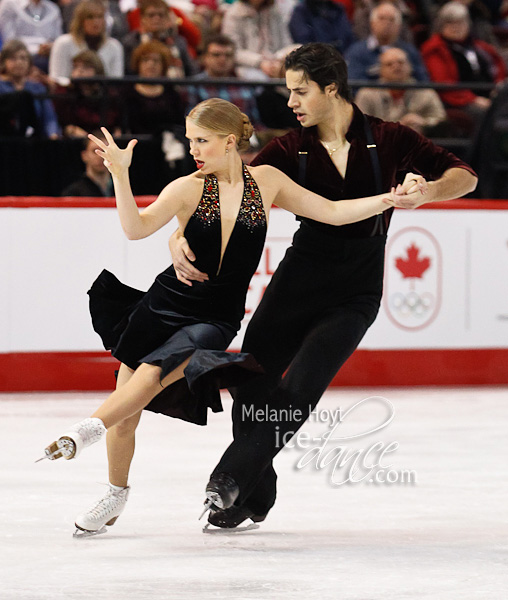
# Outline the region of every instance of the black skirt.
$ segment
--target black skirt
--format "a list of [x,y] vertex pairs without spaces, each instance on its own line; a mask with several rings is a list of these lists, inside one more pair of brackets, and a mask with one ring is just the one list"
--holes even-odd
[[161,369],[161,381],[190,356],[190,360],[184,371],[185,377],[166,387],[150,402],[146,409],[201,425],[206,425],[208,408],[215,412],[223,411],[219,389],[235,387],[264,371],[250,354],[225,352],[237,332],[231,324],[209,319],[205,321],[198,316],[183,315],[169,306],[160,311],[160,297],[153,303],[153,287],[146,293],[123,284],[112,274],[104,269],[89,291],[91,316],[94,329],[100,336],[106,349],[111,350],[112,355],[133,370],[143,363],[158,365]]

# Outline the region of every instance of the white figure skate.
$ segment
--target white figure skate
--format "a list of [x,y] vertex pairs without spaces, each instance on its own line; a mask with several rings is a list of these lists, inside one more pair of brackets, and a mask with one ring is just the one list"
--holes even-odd
[[77,457],[83,448],[87,447],[100,440],[106,431],[103,421],[97,418],[87,418],[71,427],[69,431],[67,432],[56,441],[50,444],[45,450],[45,456],[35,461],[38,462],[44,459],[55,460],[62,457],[68,460]]
[[76,530],[73,536],[79,538],[93,536],[108,532],[106,526],[110,526],[114,524],[124,509],[128,498],[130,487],[128,486],[119,491],[115,490],[110,486],[109,490],[105,496],[95,504],[92,508],[78,516],[75,522]]

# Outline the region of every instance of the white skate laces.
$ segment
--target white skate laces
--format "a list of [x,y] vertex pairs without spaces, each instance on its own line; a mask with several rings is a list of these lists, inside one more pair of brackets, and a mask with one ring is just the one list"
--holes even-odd
[[90,509],[77,517],[75,523],[77,529],[73,537],[86,537],[92,535],[98,535],[107,531],[106,526],[110,526],[114,524],[119,516],[123,511],[129,495],[130,487],[128,486],[119,490],[115,490],[111,486],[104,497],[100,500]]
[[106,431],[103,421],[97,418],[87,418],[71,427],[69,431],[67,432],[56,441],[49,445],[45,450],[45,456],[35,462],[45,459],[54,460],[63,457],[68,460],[77,457],[83,448],[87,447],[100,440]]

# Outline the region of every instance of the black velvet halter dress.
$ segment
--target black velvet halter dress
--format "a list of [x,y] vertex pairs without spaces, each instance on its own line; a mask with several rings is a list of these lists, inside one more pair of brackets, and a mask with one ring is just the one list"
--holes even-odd
[[247,168],[243,166],[244,192],[238,215],[221,262],[221,220],[218,182],[215,175],[206,176],[202,196],[183,233],[196,256],[195,267],[209,275],[209,281],[195,282],[190,287],[178,281],[173,265],[161,273],[146,293],[123,284],[112,274],[104,269],[89,291],[91,315],[94,329],[101,337],[105,348],[111,350],[113,356],[134,370],[143,362],[160,366],[162,379],[191,355],[184,378],[165,388],[153,399],[146,409],[202,425],[206,424],[208,407],[217,412],[223,410],[218,389],[237,385],[263,371],[250,354],[225,352],[238,330],[243,317],[248,286],[259,262],[266,237],[267,221],[258,187]]

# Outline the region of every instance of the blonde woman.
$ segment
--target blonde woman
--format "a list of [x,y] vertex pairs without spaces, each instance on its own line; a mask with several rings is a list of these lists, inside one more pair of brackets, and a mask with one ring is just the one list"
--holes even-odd
[[51,51],[49,63],[49,74],[51,79],[63,85],[67,85],[71,74],[73,57],[82,51],[88,49],[97,52],[104,65],[105,75],[109,77],[122,77],[124,73],[124,59],[123,47],[119,41],[106,35],[105,8],[101,0],[85,0],[76,7],[70,28],[70,33],[62,35],[55,40]]
[[144,408],[202,425],[206,424],[208,407],[216,412],[222,410],[218,388],[236,385],[260,370],[254,358],[247,354],[225,352],[240,326],[249,282],[255,271],[263,249],[270,207],[275,204],[298,215],[338,225],[365,219],[394,205],[395,192],[355,200],[331,202],[299,186],[280,171],[270,166],[245,167],[240,155],[252,134],[251,122],[236,106],[224,100],[215,98],[199,103],[186,118],[186,133],[197,169],[195,173],[173,181],[162,191],[157,200],[140,214],[130,188],[128,172],[136,140],[130,141],[126,149],[120,150],[104,127],[105,141],[89,136],[100,147],[97,151],[112,174],[120,221],[128,239],[139,239],[151,235],[175,217],[195,251],[197,268],[208,274],[208,280],[199,282],[190,287],[178,280],[172,265],[159,275],[146,294],[125,286],[107,271],[103,271],[90,290],[92,321],[104,344],[121,363],[117,388],[91,416],[70,428],[68,432],[47,447],[45,459],[74,458],[82,449],[99,440],[107,430],[110,490],[96,505],[76,519],[77,529],[96,534],[113,524],[124,508],[128,494],[128,473],[134,450],[134,433]]

